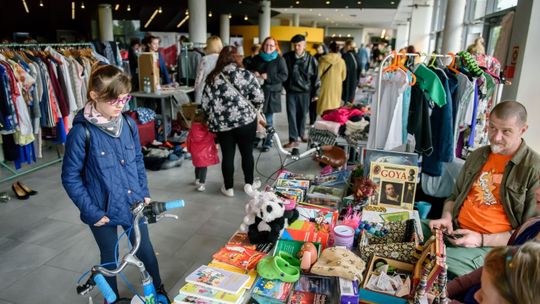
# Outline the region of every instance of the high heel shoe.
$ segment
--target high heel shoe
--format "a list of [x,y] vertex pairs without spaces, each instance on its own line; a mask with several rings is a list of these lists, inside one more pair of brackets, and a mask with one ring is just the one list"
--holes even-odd
[[18,186],[24,190],[28,195],[34,195],[38,194],[38,192],[21,183],[22,182],[18,181],[15,183],[19,185]]
[[13,183],[15,184],[12,184],[12,189],[15,194],[17,198],[17,199],[24,200],[28,199],[29,197],[29,193],[28,195],[26,191],[24,191],[17,183]]

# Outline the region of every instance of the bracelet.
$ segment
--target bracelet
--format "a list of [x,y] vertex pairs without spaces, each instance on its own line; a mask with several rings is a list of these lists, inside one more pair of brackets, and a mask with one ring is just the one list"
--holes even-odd
[[481,246],[479,247],[484,247],[484,234],[481,234]]

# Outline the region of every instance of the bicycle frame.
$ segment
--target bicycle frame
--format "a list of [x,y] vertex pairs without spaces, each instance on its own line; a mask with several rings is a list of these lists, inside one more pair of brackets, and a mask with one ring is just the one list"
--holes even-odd
[[143,263],[136,255],[141,243],[141,234],[139,225],[145,216],[149,223],[154,223],[166,217],[173,218],[179,218],[175,215],[169,214],[159,214],[167,210],[184,206],[184,201],[174,201],[166,203],[153,203],[146,205],[142,202],[136,203],[131,211],[134,216],[133,227],[135,235],[135,241],[130,251],[123,256],[120,263],[116,269],[111,270],[101,266],[95,266],[91,269],[92,274],[84,286],[77,286],[77,292],[82,295],[86,295],[97,285],[104,297],[109,302],[114,302],[116,299],[116,295],[102,276],[112,277],[116,276],[124,270],[127,266],[131,265],[137,267],[139,271],[141,279],[141,284],[143,288],[143,303],[148,304],[169,303],[165,296],[158,295],[153,284],[153,280],[151,276],[147,271]]

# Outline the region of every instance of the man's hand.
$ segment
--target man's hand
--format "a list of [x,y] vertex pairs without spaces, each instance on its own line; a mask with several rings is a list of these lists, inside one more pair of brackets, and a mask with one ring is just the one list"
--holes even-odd
[[103,216],[98,222],[94,224],[94,226],[99,227],[104,225],[110,222],[109,218],[107,216]]
[[311,100],[311,102],[314,102],[318,100],[320,98],[318,96],[314,96]]
[[452,218],[450,214],[443,214],[442,218],[438,220],[431,220],[429,223],[430,230],[439,229],[449,234],[453,233],[453,229]]
[[267,73],[263,73],[259,75],[261,76],[260,77],[265,80],[269,77],[268,76]]
[[144,200],[144,204],[146,205],[151,204],[149,203],[153,200],[149,197],[145,197]]
[[471,248],[482,247],[482,236],[480,233],[467,229],[458,229],[453,232],[454,235],[462,235],[462,236],[456,239],[448,238],[448,241],[452,244],[456,246],[465,247]]

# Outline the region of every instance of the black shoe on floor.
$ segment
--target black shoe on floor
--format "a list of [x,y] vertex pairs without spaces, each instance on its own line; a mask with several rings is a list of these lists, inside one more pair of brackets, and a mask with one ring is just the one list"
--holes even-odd
[[261,148],[261,151],[264,152],[268,152],[270,149],[270,147],[266,146],[265,146]]

